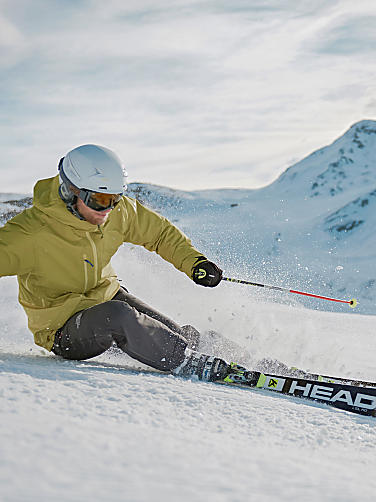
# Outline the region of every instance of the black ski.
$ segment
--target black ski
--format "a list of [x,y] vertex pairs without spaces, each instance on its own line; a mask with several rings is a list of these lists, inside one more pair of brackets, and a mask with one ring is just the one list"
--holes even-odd
[[336,377],[325,375],[318,375],[314,374],[314,378],[315,376],[318,381],[320,381],[332,383],[341,383],[350,385],[354,386],[365,387],[376,387],[376,382],[372,382],[368,381],[354,379],[348,378]]
[[376,387],[376,382],[367,381],[358,379],[325,375],[299,369],[295,367],[289,367],[281,361],[269,359],[263,359],[257,363],[255,370],[259,371],[266,374],[277,374],[281,376],[286,376],[331,383],[338,383],[356,386],[367,387]]
[[340,382],[319,381],[316,379],[310,379],[297,377],[268,374],[257,371],[241,371],[244,369],[232,363],[234,373],[230,371],[228,375],[221,383],[233,385],[237,385],[261,389],[266,389],[286,395],[292,396],[327,404],[330,406],[362,415],[371,416],[376,416],[376,388]]
[[322,382],[343,384],[360,387],[376,387],[376,382],[373,382],[356,379],[342,377],[338,377],[326,375],[322,375],[308,372],[294,368],[291,368],[288,376],[298,378],[302,378]]

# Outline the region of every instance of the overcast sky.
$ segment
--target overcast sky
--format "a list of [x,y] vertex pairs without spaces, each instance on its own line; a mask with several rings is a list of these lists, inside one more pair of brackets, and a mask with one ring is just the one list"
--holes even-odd
[[357,120],[376,118],[376,5],[374,0],[80,0],[0,0],[0,96],[1,192],[31,192],[36,179],[55,175],[58,159],[73,147],[90,142],[104,145],[116,151],[126,163],[130,181],[142,181],[184,189],[228,187],[259,187],[271,182],[287,167],[316,149],[330,143]]

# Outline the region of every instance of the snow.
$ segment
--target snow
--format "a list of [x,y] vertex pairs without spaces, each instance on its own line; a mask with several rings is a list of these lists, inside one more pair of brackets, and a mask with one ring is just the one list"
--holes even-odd
[[[153,371],[114,349],[89,361],[63,361],[33,344],[24,312],[17,302],[17,280],[11,276],[0,279],[0,498],[0,502],[56,500],[60,502],[103,501],[245,501],[354,501],[373,497],[376,489],[375,470],[376,418],[360,416],[296,398],[278,395],[265,390],[242,389],[181,379]],[[202,332],[201,349],[251,367],[262,357],[276,358],[288,364],[326,374],[376,381],[374,316],[361,314],[345,305],[337,306],[337,312],[322,311],[325,302],[311,299],[302,304],[296,296],[225,282],[212,289],[197,286],[156,255],[131,245],[124,245],[112,260],[119,277],[131,292],[182,324],[191,323]],[[152,193],[160,193],[171,202],[166,212],[177,218],[188,234],[214,255],[223,253],[225,270],[240,276],[248,263],[265,250],[272,219],[258,222],[273,197],[267,195],[277,189],[275,184],[264,191],[209,191],[187,194],[154,187]],[[295,263],[288,245],[300,243],[294,233],[295,225],[307,223],[306,232],[312,233],[311,246],[300,245],[301,272],[295,267],[274,277],[278,282],[295,276],[297,288],[299,278],[315,274],[321,264],[327,270],[321,217],[299,213],[289,228],[282,227],[284,219],[294,218],[291,194],[289,205],[274,221],[275,228],[280,227],[282,245],[272,258],[283,257],[279,264]],[[332,289],[336,293],[342,273],[346,288],[345,297],[354,286],[351,282],[354,263],[359,264],[358,248],[347,244],[333,261]],[[349,182],[347,198],[342,192],[339,200],[320,195],[322,212],[349,204],[356,191]],[[249,265],[248,278],[261,279],[252,275],[264,273],[269,283],[273,275],[271,269],[253,268]],[[370,245],[361,257],[369,268],[375,261]],[[316,259],[315,267],[305,271],[303,264]],[[212,331],[225,335],[228,341],[210,336]],[[280,184],[288,186],[287,177],[294,173],[290,169]],[[363,242],[373,237],[363,229]],[[15,207],[2,204],[4,214]],[[226,238],[225,230],[232,229],[232,238]],[[309,208],[318,207],[310,198]],[[301,177],[310,178],[304,169]],[[13,200],[5,195],[0,201]],[[375,299],[370,293],[369,306]],[[237,200],[240,205],[229,208]]]
[[[17,284],[13,277],[0,280],[0,309],[3,321],[0,331],[0,399],[1,403],[0,456],[0,501],[55,500],[61,501],[102,500],[146,501],[151,500],[207,501],[248,500],[354,500],[372,496],[376,487],[373,471],[376,466],[374,451],[376,438],[375,419],[347,413],[321,405],[257,390],[239,389],[181,379],[148,371],[125,355],[112,351],[90,361],[62,361],[33,345],[23,312],[17,303]],[[368,316],[322,312],[268,302],[263,298],[254,297],[245,287],[224,283],[212,290],[196,286],[156,256],[126,245],[114,259],[116,269],[127,278],[127,286],[135,293],[181,322],[191,321],[204,333],[211,329],[224,333],[237,345],[219,346],[217,353],[252,363],[261,357],[268,356],[322,372],[375,380],[376,372],[372,356],[375,352],[374,317]]]

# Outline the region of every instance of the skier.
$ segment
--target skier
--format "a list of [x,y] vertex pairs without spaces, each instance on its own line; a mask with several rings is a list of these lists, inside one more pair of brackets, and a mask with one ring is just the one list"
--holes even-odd
[[28,317],[28,326],[33,333],[36,344],[66,359],[82,360],[97,356],[115,344],[132,357],[154,368],[181,376],[196,375],[199,379],[214,380],[225,377],[229,367],[224,360],[195,352],[199,333],[191,326],[181,326],[146,304],[121,287],[109,260],[124,242],[141,245],[150,251],[154,251],[201,286],[216,287],[222,279],[222,270],[193,247],[190,240],[176,227],[165,218],[148,209],[137,201],[124,195],[126,176],[121,160],[113,151],[97,145],[86,144],[69,151],[60,161],[57,176],[38,181],[34,188],[33,206],[11,219],[0,230],[0,276],[17,275],[19,286],[19,300]]

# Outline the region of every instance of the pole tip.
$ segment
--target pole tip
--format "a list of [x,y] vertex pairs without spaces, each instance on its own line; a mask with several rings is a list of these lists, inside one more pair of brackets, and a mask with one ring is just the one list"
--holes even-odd
[[357,301],[354,297],[353,299],[349,301],[350,306],[351,308],[355,308],[357,305]]

